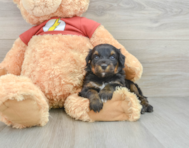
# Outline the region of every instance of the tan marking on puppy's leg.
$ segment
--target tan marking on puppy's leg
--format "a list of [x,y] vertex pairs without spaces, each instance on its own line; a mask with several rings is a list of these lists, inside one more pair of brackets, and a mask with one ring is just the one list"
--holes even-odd
[[100,90],[100,85],[94,82],[90,82],[85,86],[92,88],[99,88]]
[[140,96],[139,92],[137,88],[134,84],[131,84],[130,87],[131,92],[133,92],[138,96]]
[[112,81],[108,83],[111,84],[117,84],[121,86],[124,86],[118,81]]
[[137,87],[133,84],[131,84],[130,87],[131,92],[134,92],[137,96],[141,102],[141,104],[147,106],[148,105],[148,101],[144,96],[140,95]]

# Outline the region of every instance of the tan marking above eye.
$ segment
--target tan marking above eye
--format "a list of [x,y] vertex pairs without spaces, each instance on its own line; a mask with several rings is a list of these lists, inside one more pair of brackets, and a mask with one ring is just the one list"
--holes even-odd
[[115,51],[112,50],[111,52],[111,56],[112,55],[116,54]]
[[95,50],[94,55],[99,55],[98,51],[96,51]]

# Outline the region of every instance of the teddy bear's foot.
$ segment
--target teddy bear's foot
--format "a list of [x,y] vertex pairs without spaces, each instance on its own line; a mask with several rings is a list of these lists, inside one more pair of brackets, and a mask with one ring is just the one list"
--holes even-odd
[[137,97],[134,93],[128,92],[130,91],[126,88],[119,88],[114,92],[113,97],[112,99],[103,104],[103,108],[99,113],[95,113],[95,112],[91,110],[90,112],[89,107],[89,100],[78,96],[77,94],[72,95],[68,97],[65,103],[65,110],[69,115],[77,120],[87,121],[91,122],[98,121],[135,121],[139,119],[142,106],[141,106],[139,101]]
[[45,97],[39,88],[34,85],[29,78],[25,77],[8,74],[4,76],[0,77],[0,120],[9,126],[11,126],[15,128],[23,128],[35,126],[43,126],[48,122],[49,110],[48,104]]

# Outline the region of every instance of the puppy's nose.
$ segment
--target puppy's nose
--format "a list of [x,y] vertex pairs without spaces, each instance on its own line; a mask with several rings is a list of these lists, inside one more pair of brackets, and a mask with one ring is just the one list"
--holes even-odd
[[101,66],[104,71],[107,67],[107,64],[102,64]]

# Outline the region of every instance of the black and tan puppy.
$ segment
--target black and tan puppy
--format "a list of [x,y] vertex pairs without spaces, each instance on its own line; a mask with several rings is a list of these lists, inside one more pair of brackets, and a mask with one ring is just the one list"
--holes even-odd
[[94,112],[99,112],[103,107],[103,102],[107,102],[106,101],[111,99],[114,92],[117,86],[122,87],[127,87],[130,91],[135,93],[140,101],[141,101],[142,108],[141,113],[149,112],[153,112],[153,107],[148,103],[147,98],[143,95],[141,90],[138,86],[138,85],[131,81],[125,79],[125,74],[123,70],[125,61],[125,56],[122,55],[119,49],[116,48],[111,45],[107,44],[103,44],[96,46],[92,51],[91,49],[86,59],[87,64],[86,69],[87,72],[84,81],[82,91],[78,94],[81,96],[89,99],[90,101],[90,109],[96,111]]

